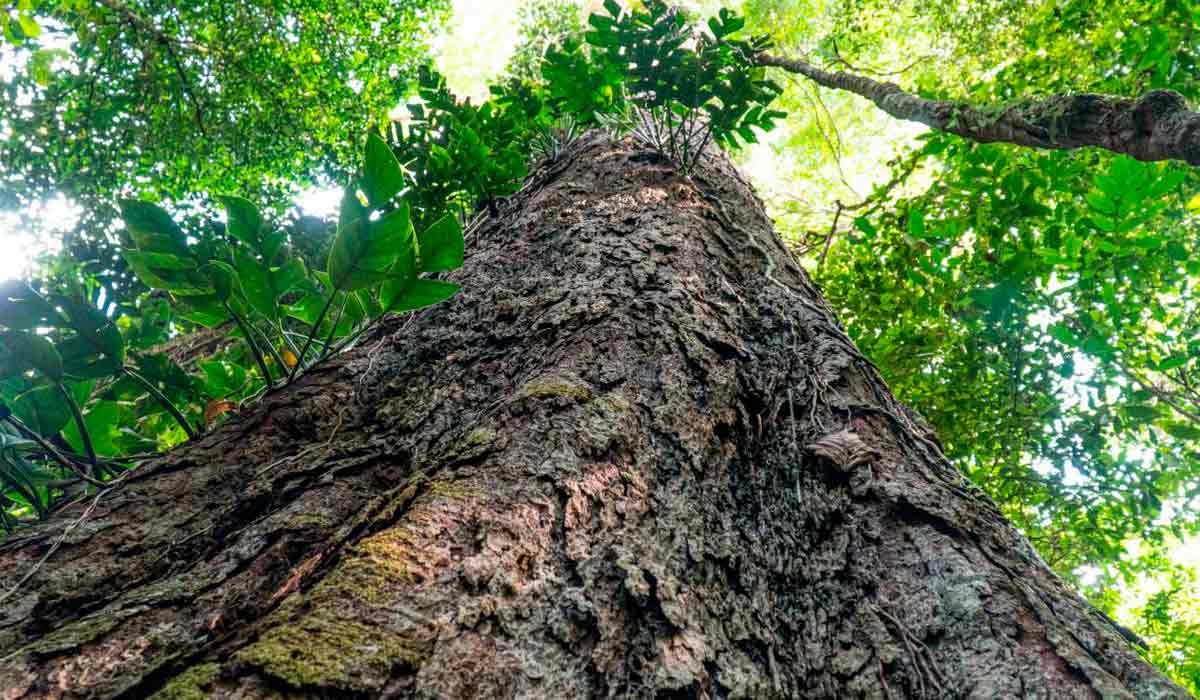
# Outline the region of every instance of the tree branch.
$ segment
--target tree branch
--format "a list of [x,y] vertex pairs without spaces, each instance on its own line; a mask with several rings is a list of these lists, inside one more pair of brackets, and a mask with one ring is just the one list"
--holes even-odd
[[755,57],[757,65],[774,67],[804,76],[825,87],[855,93],[870,100],[886,113],[898,119],[916,122],[981,143],[1002,142],[1023,146],[1051,149],[1073,149],[1090,146],[1128,155],[1140,161],[1182,160],[1192,165],[1200,165],[1200,113],[1190,111],[1183,96],[1171,90],[1153,90],[1136,99],[1088,93],[1049,96],[999,108],[981,108],[954,101],[926,99],[904,91],[898,85],[850,73],[826,71],[807,62],[763,53]]

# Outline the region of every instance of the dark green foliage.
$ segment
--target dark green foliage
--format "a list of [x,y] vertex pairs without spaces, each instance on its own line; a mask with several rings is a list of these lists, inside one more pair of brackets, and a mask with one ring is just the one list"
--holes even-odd
[[[146,285],[168,295],[180,315],[212,328],[228,328],[242,343],[200,363],[201,377],[186,371],[162,353],[129,355],[129,347],[146,351],[165,339],[172,312],[163,299],[147,299],[140,315],[125,318],[124,328],[99,309],[94,298],[41,293],[28,285],[7,282],[0,295],[0,397],[6,416],[0,427],[0,476],[4,483],[3,526],[10,527],[29,515],[41,515],[67,493],[47,485],[75,475],[89,485],[121,471],[123,462],[108,459],[134,455],[178,442],[163,414],[190,438],[200,421],[216,420],[234,404],[297,374],[305,365],[310,344],[320,343],[315,362],[350,344],[386,313],[412,310],[443,301],[458,291],[459,285],[420,277],[421,273],[450,271],[463,264],[463,230],[454,216],[444,216],[416,235],[408,202],[392,203],[405,184],[404,172],[389,147],[378,136],[370,135],[361,173],[347,190],[326,271],[310,272],[288,244],[288,235],[270,226],[252,202],[235,196],[221,197],[228,215],[223,234],[190,240],[167,212],[149,201],[125,200],[120,204],[126,223],[124,255]],[[312,327],[302,336],[295,327],[295,317]],[[294,340],[303,337],[304,349],[297,352]]]
[[[503,214],[503,200],[559,160],[582,130],[600,125],[635,134],[689,172],[711,141],[730,148],[753,142],[781,119],[780,102],[793,114],[778,151],[802,152],[805,140],[822,143],[836,158],[861,105],[791,87],[785,95],[750,59],[769,45],[752,32],[769,31],[792,52],[840,71],[917,59],[893,78],[924,93],[1000,105],[1027,95],[1084,90],[1129,95],[1164,86],[1200,99],[1193,36],[1200,10],[1175,2],[1021,4],[1010,0],[901,4],[848,0],[816,6],[791,0],[747,0],[747,21],[724,9],[699,28],[662,0],[605,5],[582,26],[571,2],[535,0],[525,12],[527,27],[506,79],[483,105],[458,101],[435,70],[419,68],[424,43],[413,31],[423,11],[441,12],[445,0],[406,2],[94,2],[21,0],[0,13],[5,45],[26,69],[2,78],[10,99],[0,106],[0,205],[20,208],[58,190],[84,206],[85,215],[63,258],[46,265],[39,283],[0,289],[0,524],[7,528],[50,511],[80,491],[121,473],[131,456],[170,447],[266,389],[351,343],[388,311],[407,311],[448,299],[459,286],[435,277],[464,261],[463,227],[476,215]],[[1101,572],[1085,592],[1112,612],[1117,581],[1171,569],[1172,583],[1145,604],[1140,632],[1164,640],[1146,654],[1198,688],[1192,580],[1163,561],[1166,542],[1195,533],[1200,463],[1200,315],[1197,311],[1196,176],[1178,166],[1146,165],[1097,153],[1029,153],[931,135],[893,165],[892,181],[857,205],[836,204],[832,220],[801,227],[805,244],[818,239],[817,275],[856,341],[898,392],[934,423],[950,457],[995,499],[1061,575]],[[337,225],[308,218],[272,224],[296,187],[329,180],[349,183]],[[200,325],[222,339],[200,359],[172,360],[162,345]],[[358,167],[359,134],[375,133],[385,114],[409,97],[404,116],[367,141],[364,167]],[[112,235],[119,195],[128,195],[123,241]],[[818,168],[831,154],[796,155],[798,170]],[[909,49],[928,38],[939,59]]]
[[[769,128],[780,113],[764,110],[778,89],[749,64],[749,56],[765,44],[737,39],[743,21],[724,11],[692,50],[682,44],[692,33],[684,16],[655,1],[646,11],[622,12],[610,5],[608,17],[593,16],[587,45],[571,38],[577,31],[561,7],[547,21],[540,75],[494,87],[491,100],[478,106],[456,100],[435,70],[420,68],[406,119],[392,124],[386,140],[371,132],[362,163],[344,192],[336,229],[325,255],[297,229],[272,226],[254,203],[240,196],[216,196],[225,213],[224,223],[205,221],[208,204],[176,203],[176,217],[148,198],[121,199],[120,257],[151,291],[133,300],[111,298],[115,287],[107,272],[60,265],[49,287],[76,291],[45,293],[26,287],[8,288],[0,306],[5,381],[0,397],[12,410],[9,428],[61,444],[60,451],[33,441],[32,471],[10,449],[5,463],[14,472],[5,524],[44,511],[62,494],[37,486],[37,468],[76,470],[88,484],[119,473],[121,463],[110,460],[178,443],[243,400],[297,376],[302,369],[351,344],[385,314],[417,309],[453,297],[459,285],[423,276],[453,270],[464,263],[463,223],[477,211],[496,212],[499,200],[519,189],[528,172],[530,152],[554,161],[586,125],[631,107],[662,121],[681,150],[664,150],[688,170],[710,139],[729,146],[755,138],[751,127]],[[170,338],[172,329],[195,325],[225,332],[238,343],[226,343],[196,367],[186,370],[152,348]],[[207,96],[185,94],[181,108],[204,121]],[[402,75],[388,79],[393,95],[406,90]],[[637,57],[633,66],[618,56],[622,44]],[[172,33],[159,44],[183,50]],[[183,16],[192,20],[211,8],[199,6]],[[92,15],[85,13],[71,19],[82,28]],[[228,181],[200,178],[206,188]],[[261,167],[278,169],[268,158]]]
[[578,39],[584,30],[579,5],[572,0],[530,0],[519,7],[518,18],[521,33],[505,73],[517,82],[546,84],[543,62],[548,52],[562,46],[564,42]]
[[676,161],[686,173],[694,167],[711,139],[730,148],[742,143],[757,143],[754,129],[770,130],[785,113],[766,108],[782,90],[778,84],[766,78],[765,69],[752,66],[752,57],[770,46],[765,38],[739,39],[745,21],[725,9],[708,21],[709,33],[694,33],[685,15],[662,0],[651,0],[644,11],[624,11],[614,2],[605,3],[608,16],[593,14],[588,20],[593,30],[585,35],[592,48],[602,76],[617,76],[625,94],[608,123],[619,129],[628,130]]
[[[1186,671],[1200,628],[1200,590],[1192,572],[1170,572],[1169,557],[1196,536],[1200,432],[1192,416],[1200,416],[1197,354],[1195,197],[1200,185],[1193,170],[1177,165],[1140,165],[1096,149],[1045,154],[1003,144],[974,145],[946,135],[928,134],[914,145],[885,117],[864,107],[860,98],[795,80],[778,102],[792,114],[774,142],[776,183],[762,183],[782,232],[797,241],[846,327],[900,397],[932,422],[953,461],[991,496],[1060,575],[1151,644],[1147,654],[1195,693],[1200,688]],[[1032,6],[1010,0],[934,1],[905,5],[872,0],[839,0],[814,16],[811,5],[790,0],[746,0],[751,31],[769,31],[785,53],[832,70],[867,75],[928,97],[1001,107],[1044,95],[1089,92],[1134,97],[1158,86],[1180,91],[1194,109],[1200,97],[1193,32],[1200,10],[1192,3],[1141,1],[1099,4],[1076,0]],[[1136,616],[1140,596],[1161,586],[1180,588],[1170,608],[1177,624],[1148,626]],[[897,161],[882,165],[876,149],[901,140]],[[1118,209],[1124,226],[1109,216]]]
[[[1197,326],[1182,300],[1159,296],[1153,289],[1184,284],[1196,252],[1188,239],[1173,234],[1167,207],[1188,176],[1179,166],[1142,164],[1123,157],[1110,159],[1100,170],[1070,154],[1043,154],[951,142],[933,135],[925,148],[957,164],[939,173],[939,187],[873,217],[862,218],[822,280],[860,347],[889,372],[901,392],[938,426],[949,453],[978,484],[989,491],[1061,571],[1120,557],[1127,540],[1136,537],[1160,540],[1165,533],[1156,527],[1166,500],[1197,496],[1188,481],[1198,455],[1195,441],[1172,432],[1189,423],[1149,387],[1167,388],[1165,377],[1195,373]],[[1149,450],[1120,452],[1112,447],[1115,442],[1148,444]],[[1191,531],[1198,524],[1193,517],[1176,517],[1172,528]],[[1131,368],[1150,368],[1143,387]]]
[[[61,193],[82,206],[82,218],[65,240],[67,254],[88,265],[112,302],[132,304],[140,286],[128,275],[111,234],[118,219],[117,198],[132,193],[152,201],[176,203],[173,213],[190,235],[203,231],[214,212],[212,193],[243,192],[278,214],[300,187],[315,180],[341,181],[355,168],[357,144],[346,135],[365,133],[404,96],[406,81],[426,59],[428,38],[449,9],[449,0],[283,0],[267,3],[244,0],[197,0],[179,3],[160,0],[19,0],[0,11],[1,44],[14,67],[0,77],[0,208],[18,211]],[[54,229],[58,222],[30,220],[28,226]]]
[[529,117],[537,114],[542,106],[524,88],[505,101],[490,101],[478,106],[458,101],[449,90],[443,77],[432,69],[422,68],[416,90],[419,99],[407,103],[408,119],[393,126],[391,144],[396,156],[408,172],[413,186],[402,196],[414,212],[414,225],[423,229],[450,213],[463,222],[480,206],[494,206],[495,200],[517,191],[527,171],[524,143]]

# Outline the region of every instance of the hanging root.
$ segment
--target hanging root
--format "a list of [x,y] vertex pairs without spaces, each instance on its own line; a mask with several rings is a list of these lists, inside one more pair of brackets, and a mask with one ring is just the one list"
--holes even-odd
[[[890,623],[903,643],[916,671],[917,697],[927,697],[929,689],[933,690],[933,697],[944,697],[944,686],[945,680],[929,648],[912,634],[908,627],[895,616],[878,606],[873,604],[873,609],[881,618]],[[880,670],[882,680],[882,664]]]

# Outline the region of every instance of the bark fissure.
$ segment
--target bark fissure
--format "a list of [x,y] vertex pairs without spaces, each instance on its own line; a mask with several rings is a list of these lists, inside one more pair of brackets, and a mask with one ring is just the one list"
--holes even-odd
[[[758,200],[726,161],[713,153],[689,179],[642,148],[595,134],[470,230],[475,250],[453,278],[466,286],[461,296],[409,318],[392,320],[370,341],[180,451],[106,501],[17,597],[0,607],[0,684],[6,697],[270,697],[285,693],[331,697],[964,697],[1183,697],[1052,575],[990,503],[946,462],[928,428],[895,399],[838,325],[819,292],[779,242]],[[18,572],[38,558],[63,522],[57,519],[0,554],[0,564]],[[71,614],[80,601],[91,601],[88,616]]]

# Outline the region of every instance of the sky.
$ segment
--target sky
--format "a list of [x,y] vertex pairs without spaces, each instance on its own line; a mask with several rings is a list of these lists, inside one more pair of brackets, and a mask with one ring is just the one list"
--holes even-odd
[[516,44],[519,32],[518,9],[522,0],[453,0],[453,16],[446,34],[435,42],[435,49],[439,51],[438,68],[446,77],[448,85],[457,94],[477,102],[486,98],[488,94],[486,87],[488,79],[502,72]]

